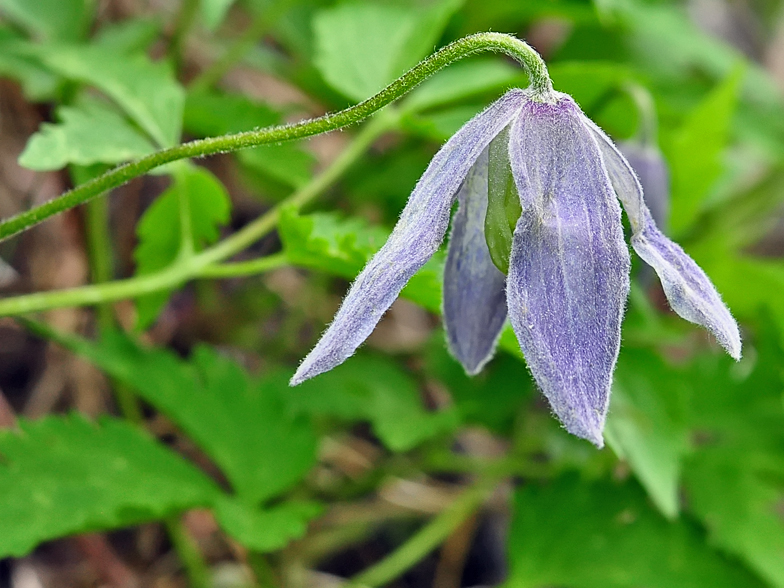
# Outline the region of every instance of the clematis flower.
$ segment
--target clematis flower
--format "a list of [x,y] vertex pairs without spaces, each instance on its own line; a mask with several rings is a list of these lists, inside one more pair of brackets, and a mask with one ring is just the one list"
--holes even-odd
[[[390,237],[355,280],[331,325],[292,377],[293,386],[341,364],[357,350],[415,272],[437,251],[446,233],[454,200],[460,201],[453,223],[444,276],[443,311],[448,347],[469,374],[476,374],[491,358],[508,315],[532,375],[567,430],[602,447],[602,433],[608,406],[612,375],[619,352],[621,323],[629,287],[630,260],[622,229],[620,198],[632,226],[631,246],[657,272],[672,309],[683,318],[706,327],[736,360],[741,356],[739,328],[706,275],[684,251],[660,232],[644,202],[641,185],[628,163],[604,132],[588,119],[569,96],[555,91],[511,90],[459,130],[435,156],[414,189]],[[500,210],[514,216],[505,236],[503,222],[490,217]],[[510,252],[498,256],[506,239]]]

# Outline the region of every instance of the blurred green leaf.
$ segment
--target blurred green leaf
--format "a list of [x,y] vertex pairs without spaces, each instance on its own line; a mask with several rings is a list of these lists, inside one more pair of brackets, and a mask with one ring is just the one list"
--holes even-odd
[[30,169],[42,171],[60,169],[69,164],[87,166],[99,163],[111,164],[122,162],[152,153],[155,149],[149,140],[109,105],[95,98],[86,97],[73,106],[61,106],[57,111],[58,124],[43,123],[40,130],[30,137],[25,149],[19,158],[19,164]]
[[[243,95],[201,91],[188,93],[185,106],[184,127],[186,131],[198,137],[206,137],[246,131],[277,124],[282,121],[281,114],[268,105],[260,102],[254,101]],[[307,183],[312,177],[312,171],[315,161],[314,156],[296,143],[282,143],[241,150],[237,155],[240,162],[251,169],[286,185],[297,188]]]
[[45,334],[91,362],[118,381],[130,387],[174,422],[212,458],[226,476],[240,499],[252,506],[278,495],[302,479],[315,461],[316,441],[309,422],[293,415],[287,406],[289,391],[286,378],[277,374],[254,382],[241,367],[205,346],[197,347],[189,361],[181,360],[168,350],[142,348],[123,334],[108,332],[98,344],[74,337],[47,332]]
[[38,57],[33,45],[29,42],[21,38],[15,32],[0,26],[0,76],[18,80],[27,98],[34,101],[42,101],[52,99],[57,92],[60,82],[59,78],[43,65]]
[[386,3],[374,2],[357,2],[345,3],[317,12],[313,23],[316,47],[314,62],[325,80],[338,91],[355,100],[364,99],[380,90],[432,51],[449,19],[460,7],[462,0],[437,0],[423,3],[411,2]]
[[722,356],[702,356],[692,367],[688,375],[693,390],[690,402],[690,420],[696,449],[684,466],[684,479],[688,503],[708,528],[710,541],[715,545],[740,557],[773,586],[784,586],[784,517],[780,511],[784,500],[784,404],[781,399],[784,388],[784,356],[778,332],[763,314],[760,323],[764,325],[756,341],[745,341],[744,353],[746,357],[740,365]]
[[605,433],[605,438],[618,456],[626,460],[653,501],[663,514],[670,518],[676,517],[679,510],[679,484],[683,458],[689,448],[688,435],[683,413],[683,386],[677,373],[649,349],[639,350],[626,346],[622,351],[615,373],[609,413]]
[[178,142],[180,137],[184,99],[184,91],[174,76],[169,65],[163,62],[152,63],[147,56],[141,53],[132,55],[109,51],[99,46],[80,47],[62,46],[53,49],[44,48],[41,53],[42,60],[56,72],[65,77],[94,86],[107,94],[143,129],[162,147],[172,146]]
[[122,527],[162,518],[187,509],[211,504],[219,492],[217,486],[197,469],[132,425],[109,418],[102,419],[99,424],[91,423],[79,415],[67,416],[49,416],[37,421],[20,420],[18,430],[0,430],[0,513],[3,531],[0,535],[0,557],[23,556],[43,541],[71,534]]
[[593,111],[610,95],[621,91],[623,83],[635,78],[631,69],[627,65],[606,61],[571,61],[554,63],[548,68],[556,90],[570,94],[586,113],[591,116]]
[[228,11],[236,0],[201,0],[200,4],[201,14],[205,25],[210,29],[215,29],[224,19]]
[[674,232],[682,232],[692,225],[698,215],[703,204],[724,168],[722,158],[728,143],[732,118],[736,110],[738,92],[743,73],[742,69],[737,69],[702,101],[689,115],[683,125],[664,146],[670,167],[672,180],[671,225]]
[[87,31],[93,16],[94,0],[0,0],[0,13],[25,28],[36,36],[49,41],[77,41],[83,38]]
[[223,529],[248,549],[261,553],[271,552],[285,547],[290,541],[302,538],[307,530],[308,521],[319,515],[324,510],[320,504],[311,502],[288,502],[265,509],[259,509],[227,497],[222,497],[216,504],[215,512],[216,518]]
[[280,113],[266,103],[255,101],[244,95],[223,93],[215,91],[189,91],[186,96],[183,120],[184,129],[189,133],[197,137],[205,137],[247,131],[276,124],[282,121]]
[[[278,228],[284,251],[291,263],[300,266],[328,272],[350,279],[355,277],[374,253],[384,244],[389,233],[378,227],[370,227],[364,219],[354,218],[344,219],[333,213],[322,213],[300,216],[294,208],[285,208],[282,213]],[[438,254],[414,275],[403,290],[402,295],[434,312],[440,312],[443,256]]]
[[158,19],[154,18],[135,17],[131,19],[103,25],[95,35],[93,42],[108,51],[114,53],[124,53],[131,54],[144,51],[150,46],[161,33],[162,25]]
[[[170,265],[180,253],[183,244],[181,211],[185,209],[189,211],[189,225],[193,250],[197,251],[218,239],[220,226],[228,222],[231,204],[225,186],[205,168],[188,165],[178,167],[173,176],[173,183],[143,214],[137,226],[138,244],[134,252],[134,259],[136,263],[136,276],[149,275]],[[164,291],[137,298],[137,328],[144,329],[152,324],[170,296],[170,292]]]
[[276,145],[264,145],[251,149],[242,150],[238,154],[239,161],[248,168],[280,182],[285,185],[295,188],[300,188],[309,182],[313,176],[313,169],[315,162],[315,157],[310,153],[294,143],[285,143]]
[[483,59],[455,63],[444,69],[425,81],[406,98],[403,104],[406,111],[419,111],[440,106],[488,92],[502,90],[516,84],[524,87],[523,81],[525,77],[518,68],[496,59]]
[[763,587],[762,583],[741,566],[706,547],[702,533],[689,522],[667,522],[647,503],[645,495],[634,483],[590,482],[571,476],[540,485],[529,484],[519,489],[515,496],[515,511],[509,542],[510,575],[506,585],[510,588],[539,588],[543,586],[561,586],[568,588],[688,588],[707,586],[714,588],[742,588]]
[[457,414],[452,410],[430,413],[423,408],[422,401],[416,382],[396,366],[393,362],[382,357],[358,356],[313,380],[305,382],[289,392],[292,406],[314,415],[332,415],[349,421],[364,420],[370,421],[376,434],[387,447],[394,451],[405,451],[410,450],[429,438],[451,431],[457,426]]
[[[433,336],[427,351],[426,359],[427,373],[434,376],[446,386],[464,423],[484,425],[497,434],[509,434],[523,404],[539,393],[524,362],[506,353],[497,355],[480,373],[472,377],[467,376],[461,365],[448,352],[443,332],[438,332]],[[512,334],[513,343],[519,352],[519,345]]]

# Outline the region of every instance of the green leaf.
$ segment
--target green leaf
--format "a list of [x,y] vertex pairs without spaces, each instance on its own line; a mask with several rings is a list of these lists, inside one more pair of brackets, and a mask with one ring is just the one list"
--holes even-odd
[[784,519],[780,511],[784,498],[784,404],[782,400],[784,355],[777,331],[769,326],[771,322],[764,314],[759,323],[765,326],[755,342],[745,341],[743,364],[739,365],[721,356],[701,356],[687,375],[693,389],[690,401],[690,420],[696,449],[684,466],[684,479],[688,503],[705,524],[712,544],[738,556],[773,586],[784,587]]
[[676,517],[679,510],[678,492],[683,458],[689,448],[687,428],[684,423],[683,406],[683,386],[677,372],[648,349],[641,350],[625,347],[622,352],[615,372],[612,396],[605,433],[605,438],[618,456],[626,460],[653,501],[663,514],[670,518]]
[[433,437],[453,430],[457,424],[457,415],[453,410],[431,413],[424,410],[417,384],[391,361],[380,358],[362,355],[322,375],[318,379],[305,382],[289,392],[292,405],[298,409],[316,415],[332,415],[349,421],[368,420],[381,441],[393,451],[406,451]]
[[263,145],[252,149],[248,149],[238,152],[238,158],[241,163],[251,170],[258,172],[286,185],[295,188],[301,188],[312,179],[315,158],[312,154],[293,143],[285,143],[277,145]]
[[259,509],[227,497],[223,497],[216,503],[215,514],[218,522],[225,531],[247,548],[260,553],[272,552],[281,549],[293,540],[302,538],[306,534],[308,522],[322,512],[323,508],[320,504],[311,502],[288,502],[266,509]]
[[650,507],[643,492],[633,483],[587,482],[571,476],[555,480],[543,486],[529,484],[519,489],[515,496],[515,511],[509,542],[510,574],[506,586],[510,588],[538,588],[544,586],[562,586],[570,588],[688,588],[703,586],[714,588],[760,588],[764,585],[742,567],[711,550],[695,526],[686,522],[668,522]]
[[406,71],[432,50],[448,21],[461,5],[463,0],[442,0],[422,3],[410,2],[388,3],[364,2],[344,3],[318,12],[314,18],[315,50],[314,62],[326,81],[349,98],[361,100],[375,93]]
[[732,118],[735,112],[743,70],[739,68],[707,96],[689,115],[683,125],[665,146],[672,177],[672,203],[671,225],[674,232],[684,231],[694,223],[705,201],[724,168],[722,157],[728,142]]
[[[426,354],[427,373],[434,376],[447,387],[463,422],[467,424],[476,424],[488,427],[491,431],[501,434],[508,434],[512,429],[515,420],[518,416],[523,405],[539,394],[527,368],[521,357],[513,357],[508,354],[498,354],[480,373],[473,377],[467,376],[463,368],[447,351],[443,332],[437,332],[432,338]],[[511,331],[514,344],[519,355],[519,344]]]
[[[292,264],[332,273],[347,278],[354,278],[377,250],[383,245],[389,233],[378,227],[371,227],[363,219],[355,218],[343,219],[333,213],[320,213],[304,216],[299,216],[294,208],[283,209],[278,227],[285,253]],[[443,265],[443,255],[436,255],[412,278],[401,294],[433,312],[440,312]]]
[[174,76],[169,65],[163,62],[152,63],[145,54],[126,55],[120,52],[111,52],[99,46],[75,47],[63,46],[54,50],[42,51],[41,59],[52,69],[65,77],[94,86],[108,95],[143,129],[162,147],[172,146],[179,141],[181,129],[184,99],[184,91]]
[[59,78],[43,65],[37,57],[33,44],[19,37],[17,33],[0,27],[0,76],[8,77],[17,80],[22,87],[25,95],[30,101],[44,101],[52,99],[56,95],[60,82]]
[[200,6],[202,18],[207,28],[212,30],[218,27],[224,19],[228,11],[236,0],[201,0]]
[[97,99],[86,97],[71,107],[60,107],[57,111],[57,117],[60,122],[56,124],[43,123],[40,130],[30,138],[25,149],[19,159],[19,164],[26,168],[41,171],[61,169],[69,164],[87,166],[99,163],[111,164],[122,162],[152,153],[155,149],[151,142],[110,106]]
[[[266,104],[254,101],[242,95],[224,94],[213,92],[198,91],[189,93],[186,100],[184,120],[184,129],[197,137],[206,137],[247,131],[280,123],[282,119],[281,114]],[[266,145],[240,151],[237,155],[239,161],[250,169],[284,184],[296,188],[301,187],[312,178],[312,169],[315,162],[314,156],[295,143],[285,143],[274,145]]]
[[222,93],[215,91],[190,91],[186,96],[183,121],[184,127],[187,132],[198,137],[205,137],[247,131],[280,123],[282,118],[280,113],[266,103],[255,101],[244,95]]
[[96,34],[92,42],[112,53],[124,53],[131,54],[146,51],[149,47],[161,33],[162,25],[159,19],[136,17],[131,19],[103,25]]
[[94,0],[0,0],[0,12],[35,35],[49,41],[79,41],[85,36],[93,16]]
[[253,381],[241,367],[205,346],[197,347],[189,361],[183,361],[167,350],[141,348],[123,334],[107,332],[99,344],[47,331],[43,333],[91,362],[118,381],[132,388],[144,399],[166,415],[191,437],[220,468],[241,500],[254,505],[278,495],[303,478],[315,461],[316,441],[309,422],[293,415],[286,404],[291,393],[285,376],[271,375],[258,382]]
[[598,61],[567,61],[553,64],[548,68],[555,88],[572,96],[585,112],[590,113],[611,93],[619,91],[624,82],[634,79],[634,75],[628,66],[612,62]]
[[4,531],[0,535],[0,557],[23,556],[43,541],[76,533],[117,528],[161,518],[187,509],[211,504],[219,492],[215,484],[197,469],[132,425],[108,418],[95,425],[80,416],[74,415],[69,417],[49,416],[36,421],[20,420],[19,431],[0,429],[0,519]]
[[[136,276],[149,275],[165,268],[175,261],[181,250],[183,243],[181,211],[185,208],[189,211],[190,244],[195,252],[218,239],[220,226],[228,222],[230,213],[230,201],[224,185],[205,168],[187,165],[179,167],[173,177],[173,183],[143,214],[137,227],[138,244],[133,254],[137,265]],[[152,324],[170,296],[170,292],[165,291],[141,297],[137,300],[137,327],[142,330]]]
[[408,111],[419,111],[445,105],[489,92],[501,90],[521,82],[523,77],[519,69],[496,59],[483,59],[456,63],[442,70],[414,90],[404,102],[404,108]]

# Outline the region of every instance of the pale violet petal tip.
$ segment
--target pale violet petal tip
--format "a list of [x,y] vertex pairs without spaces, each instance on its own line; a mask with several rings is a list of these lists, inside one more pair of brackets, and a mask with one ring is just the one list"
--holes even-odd
[[488,152],[485,150],[470,171],[458,194],[459,207],[453,219],[444,276],[443,303],[443,317],[448,347],[453,356],[462,364],[467,374],[476,375],[492,357],[507,315],[506,307],[505,276],[492,262],[485,237],[484,225],[488,199]]
[[708,277],[700,267],[685,253],[681,247],[666,237],[650,222],[638,233],[632,237],[632,244],[635,250],[645,262],[652,266],[658,274],[668,301],[672,309],[682,318],[702,326],[709,330],[732,357],[737,360],[741,359],[742,345],[738,325]]
[[666,296],[673,310],[681,317],[704,327],[710,331],[733,358],[739,360],[741,356],[742,344],[738,325],[708,277],[700,267],[679,246],[664,235],[657,226],[645,202],[641,185],[629,163],[603,131],[585,116],[584,123],[591,130],[603,156],[605,166],[619,200],[623,203],[634,232],[631,241],[635,250],[645,262],[652,266],[659,276]]
[[595,143],[581,121],[582,113],[570,99],[564,98],[554,105],[532,104],[523,108],[510,133],[510,159],[523,210],[514,235],[507,286],[509,316],[532,374],[549,401],[553,410],[569,432],[603,447],[602,433],[608,408],[612,375],[619,352],[621,322],[629,286],[630,255],[623,239],[620,208],[610,185]]
[[315,347],[304,360],[292,379],[294,385],[335,367],[351,356],[370,334],[407,282],[440,246],[446,231],[454,197],[469,170],[493,138],[506,127],[521,107],[524,93],[513,89],[465,124],[436,154],[414,189],[390,237],[378,253],[371,259],[352,285],[335,318]]

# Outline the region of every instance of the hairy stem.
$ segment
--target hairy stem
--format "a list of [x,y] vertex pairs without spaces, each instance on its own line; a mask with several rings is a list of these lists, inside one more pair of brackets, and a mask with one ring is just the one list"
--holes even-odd
[[528,44],[512,36],[498,33],[479,33],[458,40],[446,46],[424,60],[374,96],[356,105],[339,112],[289,125],[274,127],[194,141],[163,150],[123,165],[52,200],[0,223],[0,242],[59,213],[84,203],[112,189],[167,163],[183,159],[233,151],[264,144],[275,143],[311,136],[338,129],[361,121],[403,95],[448,64],[479,52],[488,51],[504,53],[518,60],[529,73],[532,90],[541,96],[551,91],[552,85],[543,60]]
[[340,177],[372,144],[383,133],[397,125],[398,115],[397,110],[391,109],[378,115],[363,128],[351,143],[326,170],[277,206],[229,237],[212,247],[189,257],[179,256],[172,265],[156,273],[103,284],[96,284],[65,290],[34,293],[0,300],[0,316],[13,316],[56,308],[89,305],[130,298],[163,290],[175,288],[190,279],[200,277],[225,278],[248,274],[255,262],[258,272],[283,264],[281,258],[268,263],[264,258],[251,262],[221,266],[216,264],[235,255],[275,228],[280,217],[280,212],[284,206],[302,207],[314,199]]

